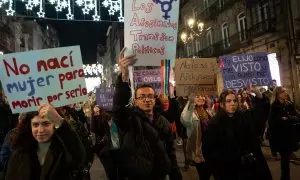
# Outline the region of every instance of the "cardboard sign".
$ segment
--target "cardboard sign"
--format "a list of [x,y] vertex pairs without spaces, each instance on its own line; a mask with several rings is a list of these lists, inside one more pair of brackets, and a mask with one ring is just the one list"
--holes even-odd
[[136,54],[138,59],[137,66],[160,66],[160,61],[163,59],[170,59],[173,66],[174,64],[176,52],[177,36],[178,27],[179,7],[179,0],[159,1],[161,0],[125,0],[124,3],[125,20],[124,27],[125,47],[127,47],[125,54]]
[[161,88],[161,74],[160,67],[155,68],[157,69],[150,69],[138,70],[134,70],[133,75],[134,73],[134,81],[135,87],[140,86],[138,85],[146,83],[152,85],[156,92],[160,92]]
[[82,59],[79,45],[70,47],[68,47],[33,51],[9,54],[2,55],[0,62],[0,78],[4,90],[8,98],[11,109],[13,113],[36,111],[41,103],[51,103],[53,106],[58,107],[75,103],[87,100],[88,97],[85,82],[84,70],[82,68]]
[[220,56],[220,65],[222,69],[223,76],[224,82],[224,88],[227,89],[231,88],[234,89],[244,88],[249,86],[250,83],[254,86],[267,86],[271,84],[272,80],[267,53],[262,52],[260,53],[238,54],[234,55]]
[[116,90],[112,87],[107,87],[103,88],[97,88],[96,91],[96,99],[97,105],[98,105],[103,109],[107,111],[111,111],[113,107],[113,102],[114,90]]
[[209,95],[218,95],[217,87],[214,85],[209,86],[201,85],[176,85],[176,95],[179,96],[190,96],[192,93],[198,95],[196,94]]
[[177,85],[190,84],[197,85],[195,84],[209,85],[213,85],[215,84],[216,76],[216,68],[217,64],[216,62],[216,58],[184,58],[182,59],[176,59],[175,66],[175,75],[176,83]]

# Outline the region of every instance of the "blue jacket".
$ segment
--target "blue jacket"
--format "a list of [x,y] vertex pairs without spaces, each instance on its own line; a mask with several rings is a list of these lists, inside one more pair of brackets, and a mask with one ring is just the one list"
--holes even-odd
[[6,169],[9,159],[12,153],[12,150],[8,142],[8,139],[9,135],[14,129],[10,131],[6,134],[6,135],[3,143],[1,147],[0,156],[0,171],[2,171]]

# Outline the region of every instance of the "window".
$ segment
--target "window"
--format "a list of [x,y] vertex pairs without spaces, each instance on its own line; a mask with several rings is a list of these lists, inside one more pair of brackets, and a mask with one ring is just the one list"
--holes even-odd
[[209,6],[208,0],[204,0],[204,9],[207,9]]
[[193,13],[194,19],[196,19],[198,15],[197,7],[194,7],[193,9]]
[[246,20],[245,13],[244,12],[240,13],[237,17],[238,23],[238,28],[240,41],[244,41],[247,40],[246,24]]
[[190,45],[187,45],[187,55],[189,58],[192,54],[192,49]]
[[188,23],[189,18],[186,14],[184,17],[184,22],[187,27]]
[[212,33],[212,29],[210,28],[208,28],[207,30],[206,39],[208,48],[209,47],[213,45]]
[[200,40],[196,40],[196,52],[198,53],[201,49],[201,44]]
[[219,0],[219,2],[220,8],[224,8],[225,2],[225,0]]
[[230,46],[229,37],[229,29],[228,24],[226,21],[224,24],[223,22],[221,29],[222,29],[222,33],[223,45],[224,49],[228,48]]
[[263,4],[262,8],[263,12],[262,15],[263,13],[263,19],[266,20],[268,19],[268,15],[269,5],[270,4],[267,3]]

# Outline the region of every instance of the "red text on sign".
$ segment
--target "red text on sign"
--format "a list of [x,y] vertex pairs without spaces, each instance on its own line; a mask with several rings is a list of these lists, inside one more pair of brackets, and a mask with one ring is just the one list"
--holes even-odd
[[9,68],[15,75],[19,75],[20,72],[23,75],[25,75],[29,73],[30,71],[30,69],[28,65],[26,64],[21,64],[21,65],[19,68],[16,61],[16,58],[13,58],[13,67],[5,60],[3,60],[4,65],[5,67],[7,76],[10,77]]
[[14,109],[19,108],[17,107],[22,108],[26,108],[34,106],[40,106],[40,103],[43,99],[40,97],[35,98],[33,95],[32,97],[26,100],[24,100],[12,101],[12,106],[10,106]]
[[62,94],[64,93],[58,93],[58,94],[47,96],[47,99],[49,103],[52,103],[54,101],[60,101],[60,96],[64,95]]
[[66,98],[66,99],[75,98],[79,96],[83,96],[87,95],[87,90],[86,88],[82,88],[80,84],[79,87],[75,89],[68,91],[65,92]]
[[48,71],[49,69],[53,70],[54,69],[66,68],[73,67],[72,51],[69,54],[69,56],[64,56],[60,58],[60,59],[56,57],[52,58],[49,58],[47,61],[43,60],[39,60],[37,63],[37,67],[39,73],[40,71],[41,73],[42,67],[44,71]]
[[152,11],[154,4],[150,2],[151,3],[147,3],[147,5],[144,3],[142,3],[139,5],[136,4],[136,0],[133,0],[132,3],[132,11],[145,11],[146,13],[150,13]]
[[75,70],[71,72],[63,73],[58,74],[60,85],[60,86],[62,90],[64,86],[63,84],[65,80],[69,81],[74,80],[78,78],[82,78],[85,77],[84,72],[84,70],[82,69],[78,69],[80,70]]

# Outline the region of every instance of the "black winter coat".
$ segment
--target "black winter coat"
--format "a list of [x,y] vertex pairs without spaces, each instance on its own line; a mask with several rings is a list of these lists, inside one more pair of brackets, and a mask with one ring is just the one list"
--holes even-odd
[[9,161],[6,175],[5,180],[72,180],[72,172],[79,169],[84,161],[85,151],[80,139],[77,135],[65,121],[60,128],[56,130],[52,138],[51,144],[48,151],[45,161],[42,167],[40,168],[38,159],[37,154],[37,146],[38,145],[34,144],[25,149],[16,149],[13,153]]
[[[209,124],[206,133],[204,134],[202,148],[204,157],[216,180],[271,180],[272,178],[270,171],[261,150],[259,139],[256,137],[252,122],[254,117],[253,112],[249,111],[243,112],[236,112],[233,117],[229,117],[227,113],[221,109]],[[251,158],[247,158],[244,162],[243,158],[252,153],[256,159],[253,163],[249,163]]]
[[[274,150],[280,152],[290,152],[294,151],[298,149],[298,142],[297,135],[295,132],[294,126],[295,122],[300,122],[300,120],[299,116],[296,111],[294,105],[291,103],[282,104],[280,101],[276,101],[272,104],[271,109],[269,124],[270,136]],[[282,120],[282,117],[286,117],[289,119],[287,120]],[[300,130],[295,130],[298,131]]]
[[110,121],[110,116],[109,116],[106,114],[102,113],[101,115],[95,115],[92,117],[91,126],[91,132],[95,133],[96,143],[95,141],[94,151],[99,155],[104,155],[108,153],[111,144],[110,127],[108,123],[109,119]]
[[151,122],[144,112],[140,109],[136,107],[130,107],[128,106],[131,93],[128,83],[122,82],[120,75],[116,84],[114,99],[113,112],[115,121],[121,132],[121,147],[120,152],[122,159],[123,168],[128,174],[129,179],[140,180],[140,179],[147,180],[157,180],[164,179],[167,174],[169,174],[171,180],[181,180],[182,178],[178,165],[177,166],[176,151],[174,141],[168,120],[164,117],[158,114],[155,115],[153,121]]

